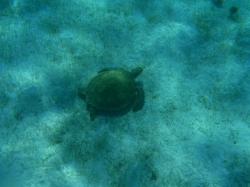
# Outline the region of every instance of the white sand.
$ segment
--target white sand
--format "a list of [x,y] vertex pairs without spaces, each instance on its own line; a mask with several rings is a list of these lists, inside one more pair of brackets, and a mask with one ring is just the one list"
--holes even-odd
[[[250,25],[249,2],[245,0],[236,3],[232,0],[224,1],[222,7],[218,7],[211,1],[192,1],[180,0],[173,4],[171,0],[148,1],[103,0],[41,1],[16,0],[12,2],[3,0],[0,9],[0,78],[1,82],[0,103],[0,187],[38,187],[42,186],[65,187],[159,187],[166,186],[171,187],[206,186],[227,187],[250,186],[250,86]],[[107,67],[119,67],[130,70],[138,66],[144,67],[144,71],[137,79],[144,87],[146,98],[144,108],[136,113],[129,112],[121,116],[98,116],[91,123],[85,102],[78,97],[77,89],[83,86],[101,69]],[[233,18],[228,17],[230,6],[236,6],[240,9]]]

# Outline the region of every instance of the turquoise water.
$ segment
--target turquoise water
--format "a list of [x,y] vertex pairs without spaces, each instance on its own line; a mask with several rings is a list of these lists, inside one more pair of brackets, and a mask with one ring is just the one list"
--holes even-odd
[[[248,187],[250,183],[250,119],[249,115],[250,89],[250,28],[249,1],[187,0],[172,1],[168,0],[149,1],[129,0],[74,0],[70,1],[56,0],[52,1],[46,0],[37,1],[25,0],[0,0],[0,78],[1,82],[0,101],[0,187],[37,187],[44,186],[77,187],[189,187]],[[143,67],[143,72],[136,80],[145,90],[145,103],[142,109],[135,113],[128,111],[114,115],[99,114],[94,121],[90,121],[86,103],[78,96],[78,89],[84,87],[99,70],[108,67],[125,69],[129,71],[138,66]]]

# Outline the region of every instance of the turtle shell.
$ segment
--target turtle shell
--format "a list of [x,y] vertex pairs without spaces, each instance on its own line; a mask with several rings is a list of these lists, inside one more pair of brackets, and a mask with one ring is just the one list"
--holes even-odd
[[86,102],[92,106],[105,111],[113,111],[118,110],[123,108],[131,102],[135,96],[136,92],[135,79],[133,75],[129,72],[122,69],[109,69],[111,70],[106,70],[102,71],[95,76],[88,84],[86,90]]

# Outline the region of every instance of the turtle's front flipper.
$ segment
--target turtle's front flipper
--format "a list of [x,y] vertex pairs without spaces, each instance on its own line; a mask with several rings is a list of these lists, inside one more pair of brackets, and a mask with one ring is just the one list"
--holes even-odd
[[97,112],[96,108],[95,108],[92,106],[90,106],[89,113],[90,117],[90,121],[93,121],[95,119]]
[[133,78],[137,78],[142,72],[144,70],[140,67],[138,67],[134,69],[131,71],[131,74],[135,77]]
[[145,95],[144,91],[142,87],[137,87],[137,92],[136,96],[135,105],[133,107],[132,111],[135,112],[136,112],[142,109],[144,105],[145,99]]

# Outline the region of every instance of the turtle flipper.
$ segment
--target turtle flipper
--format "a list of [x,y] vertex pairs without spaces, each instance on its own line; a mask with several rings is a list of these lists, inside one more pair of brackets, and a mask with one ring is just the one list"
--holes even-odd
[[90,121],[93,121],[95,119],[97,112],[96,108],[95,108],[92,106],[90,106],[89,113],[90,117]]
[[145,95],[144,91],[142,87],[137,87],[137,91],[135,103],[132,109],[133,112],[136,112],[142,109],[144,105],[145,99]]
[[134,68],[131,72],[131,74],[135,77],[133,78],[137,78],[142,72],[144,70],[140,67],[136,67],[138,68]]
[[86,100],[86,88],[78,88],[78,95],[81,99]]

